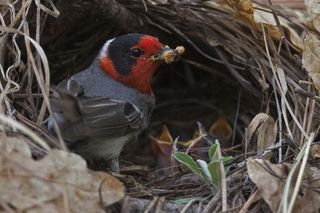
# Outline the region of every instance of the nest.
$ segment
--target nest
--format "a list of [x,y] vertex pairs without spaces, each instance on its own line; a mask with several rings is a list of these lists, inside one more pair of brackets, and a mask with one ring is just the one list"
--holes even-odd
[[[51,146],[61,146],[58,140],[48,134],[45,124],[51,110],[48,101],[50,86],[81,70],[90,64],[105,40],[124,33],[137,32],[155,35],[162,41],[170,46],[184,45],[186,52],[182,60],[174,65],[161,67],[155,79],[153,89],[157,99],[157,106],[146,134],[142,136],[141,141],[148,141],[147,135],[156,135],[162,129],[163,125],[167,125],[175,137],[185,140],[189,139],[197,128],[197,120],[207,129],[217,119],[222,116],[231,124],[234,131],[231,144],[223,149],[224,153],[234,156],[233,169],[227,177],[243,172],[243,176],[237,175],[228,185],[228,201],[230,209],[235,209],[244,204],[255,188],[252,182],[248,181],[245,167],[238,165],[249,156],[255,156],[257,151],[249,152],[244,145],[251,146],[246,129],[256,114],[263,112],[274,118],[278,125],[277,136],[278,147],[273,150],[273,162],[291,162],[299,151],[310,132],[318,131],[318,104],[314,101],[315,92],[306,72],[302,68],[301,49],[290,37],[286,29],[278,23],[274,28],[258,23],[254,23],[242,5],[230,1],[226,8],[211,1],[165,1],[161,0],[143,1],[132,0],[86,1],[57,0],[43,4],[27,1],[8,2],[0,5],[2,24],[0,46],[1,75],[0,118],[3,123],[9,123],[12,128],[2,126],[8,134],[17,134],[15,130],[17,121],[31,129],[39,136],[38,140],[47,143]],[[210,196],[210,190],[191,176],[182,181],[179,177],[189,172],[176,168],[170,176],[162,177],[163,171],[153,170],[133,175],[134,180],[121,179],[126,183],[128,195],[138,198],[148,198],[152,196],[164,196],[170,199],[177,197],[203,197]],[[291,27],[301,33],[311,30],[294,20],[295,16],[265,5],[263,10],[267,10],[277,21],[281,16]],[[221,205],[215,206],[220,198],[215,196],[207,210],[221,210]],[[256,206],[256,210],[264,207],[262,199]],[[7,121],[7,116],[11,116],[15,121]],[[274,33],[271,29],[276,29],[278,33]],[[22,132],[30,137],[30,133]],[[141,146],[148,146],[147,142]],[[282,156],[279,160],[279,151]]]

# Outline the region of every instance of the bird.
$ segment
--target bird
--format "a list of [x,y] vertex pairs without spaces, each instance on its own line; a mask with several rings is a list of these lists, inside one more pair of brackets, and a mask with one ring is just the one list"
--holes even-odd
[[50,98],[53,112],[48,125],[51,132],[53,128],[53,119],[55,120],[61,132],[63,139],[70,150],[78,154],[87,160],[94,159],[103,159],[109,163],[110,171],[119,172],[119,161],[118,159],[123,147],[127,142],[135,140],[140,133],[147,127],[153,110],[155,106],[155,97],[152,91],[151,85],[154,74],[161,64],[166,63],[170,63],[179,60],[181,55],[184,51],[183,47],[178,47],[174,50],[162,44],[156,37],[145,34],[134,33],[123,35],[107,40],[100,50],[97,56],[88,68],[75,74],[59,83],[54,89],[54,93]]

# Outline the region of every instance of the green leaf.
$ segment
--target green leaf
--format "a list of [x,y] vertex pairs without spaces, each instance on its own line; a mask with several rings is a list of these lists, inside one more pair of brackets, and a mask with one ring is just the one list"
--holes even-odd
[[208,168],[208,164],[204,161],[199,159],[197,161],[198,164],[201,168],[207,179],[207,181],[208,179],[210,183],[212,182],[212,178],[210,172]]
[[195,174],[204,179],[204,178],[199,167],[198,167],[193,159],[187,154],[183,152],[176,152],[173,154],[176,159],[181,163],[187,167]]
[[211,145],[211,146],[209,150],[209,155],[210,161],[218,160],[216,152],[217,152],[218,144],[215,144]]
[[212,180],[212,184],[218,188],[220,186],[221,182],[220,165],[219,161],[213,161],[208,165],[208,169],[210,172]]
[[230,166],[226,166],[224,167],[225,171],[225,175],[226,174],[229,172],[230,168]]
[[222,162],[223,160],[224,165],[230,163],[231,160],[233,160],[233,157],[231,156],[224,156],[226,157],[221,157]]

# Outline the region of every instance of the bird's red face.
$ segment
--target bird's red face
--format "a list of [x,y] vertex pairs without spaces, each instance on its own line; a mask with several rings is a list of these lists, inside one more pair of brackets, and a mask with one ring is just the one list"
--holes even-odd
[[164,49],[164,45],[160,43],[158,39],[150,35],[134,34],[128,34],[116,38],[106,43],[100,55],[100,65],[103,71],[117,81],[127,86],[135,89],[145,94],[151,94],[151,82],[154,73],[163,61],[161,60],[154,60],[153,56],[158,54]]

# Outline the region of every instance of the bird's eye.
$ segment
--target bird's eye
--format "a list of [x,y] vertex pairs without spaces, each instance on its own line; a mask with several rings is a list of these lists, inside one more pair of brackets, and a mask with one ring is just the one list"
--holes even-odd
[[134,49],[131,49],[131,55],[136,58],[142,55],[143,53],[140,49],[136,48],[132,48]]

